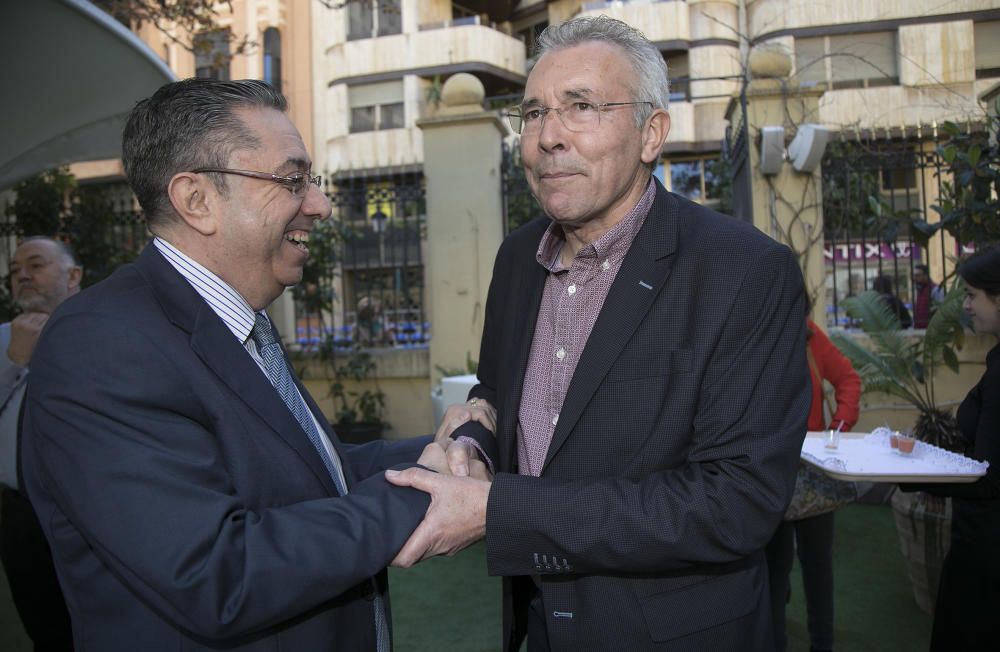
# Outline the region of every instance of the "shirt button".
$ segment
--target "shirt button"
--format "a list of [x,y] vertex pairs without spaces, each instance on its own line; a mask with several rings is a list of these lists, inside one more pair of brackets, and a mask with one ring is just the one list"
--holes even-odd
[[607,259],[601,265],[602,269],[606,271],[610,268],[610,263]]
[[577,289],[575,285],[570,285],[567,289],[567,291],[569,295],[573,295],[576,293]]
[[561,348],[557,350],[556,355],[557,359],[562,360],[566,357],[566,353],[565,349],[561,347]]
[[553,416],[551,420],[552,425],[555,426],[557,425],[559,417],[558,414],[554,416]]

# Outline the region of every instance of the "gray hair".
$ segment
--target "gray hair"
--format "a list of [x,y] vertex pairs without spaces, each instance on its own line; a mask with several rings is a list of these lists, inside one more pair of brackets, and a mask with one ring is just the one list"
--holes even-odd
[[24,238],[18,243],[17,248],[29,242],[40,241],[50,242],[55,246],[63,260],[62,261],[64,269],[68,269],[75,266],[83,267],[74,249],[65,241],[55,238],[43,235],[32,235]]
[[[126,175],[151,228],[166,221],[174,213],[167,194],[168,183],[175,174],[203,167],[226,167],[234,150],[260,147],[260,142],[235,113],[237,109],[259,107],[286,111],[287,103],[282,94],[263,81],[253,80],[223,81],[192,78],[164,85],[150,97],[139,102],[130,113],[123,135],[123,162]],[[224,174],[212,174],[213,183],[223,195],[227,190]]]
[[620,47],[632,65],[637,82],[637,87],[630,89],[633,101],[650,101],[653,106],[637,105],[634,112],[637,127],[641,127],[655,109],[667,109],[669,102],[669,85],[667,65],[658,49],[638,30],[621,21],[603,15],[596,17],[580,17],[547,27],[537,39],[535,63],[546,53],[591,42],[604,42]]

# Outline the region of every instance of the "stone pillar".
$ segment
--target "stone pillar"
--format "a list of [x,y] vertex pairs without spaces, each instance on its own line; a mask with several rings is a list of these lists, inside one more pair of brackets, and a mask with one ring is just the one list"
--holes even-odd
[[790,78],[791,60],[784,46],[764,44],[749,55],[751,80],[747,92],[747,121],[750,146],[751,182],[753,201],[753,220],[755,226],[775,239],[789,246],[796,254],[803,272],[807,292],[813,302],[812,317],[816,323],[825,326],[825,310],[826,302],[821,175],[820,165],[811,173],[797,172],[787,160],[776,175],[766,176],[760,172],[761,148],[761,129],[766,126],[784,127],[786,147],[802,124],[819,122],[818,101],[823,91],[799,88]]
[[485,92],[482,83],[470,73],[459,73],[449,78],[442,88],[442,106],[434,116],[417,121],[417,126],[423,130],[424,168],[426,180],[427,232],[425,275],[432,335],[429,353],[432,385],[441,377],[440,368],[465,370],[467,357],[478,360],[486,299],[495,255],[502,240],[502,139],[506,131],[498,114],[481,109]]

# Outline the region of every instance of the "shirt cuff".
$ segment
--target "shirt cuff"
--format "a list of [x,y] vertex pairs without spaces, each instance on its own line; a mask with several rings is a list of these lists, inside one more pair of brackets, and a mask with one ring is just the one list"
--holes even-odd
[[476,440],[467,436],[460,436],[455,441],[467,443],[473,446],[476,450],[481,461],[483,461],[487,466],[491,474],[495,474],[493,462],[484,451]]

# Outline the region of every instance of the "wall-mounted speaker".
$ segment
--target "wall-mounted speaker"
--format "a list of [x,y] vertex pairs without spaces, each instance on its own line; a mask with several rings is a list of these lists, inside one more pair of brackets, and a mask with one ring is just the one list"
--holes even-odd
[[827,128],[820,125],[808,123],[800,126],[788,149],[788,157],[791,161],[794,169],[801,172],[810,173],[814,171],[820,163],[830,136],[830,132]]
[[783,162],[785,149],[784,145],[785,131],[783,126],[766,126],[761,129],[760,152],[760,172],[765,175],[775,175],[779,173]]

